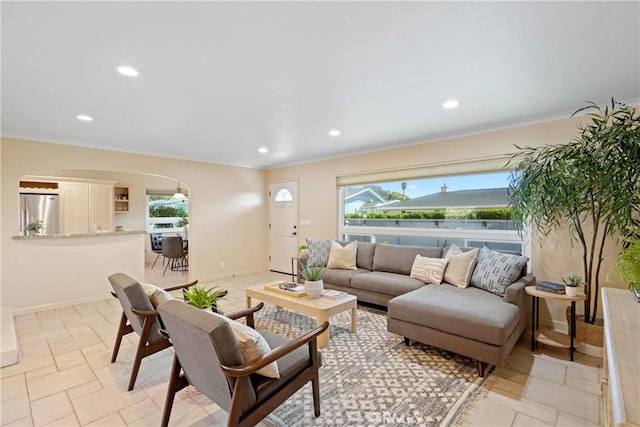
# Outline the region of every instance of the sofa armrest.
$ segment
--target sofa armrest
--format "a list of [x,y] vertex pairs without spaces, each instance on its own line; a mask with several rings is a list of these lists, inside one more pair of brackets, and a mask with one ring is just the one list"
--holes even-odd
[[535,285],[536,278],[532,275],[527,275],[522,277],[508,287],[504,296],[505,301],[522,307],[522,304],[526,302],[526,294],[524,288],[527,286]]

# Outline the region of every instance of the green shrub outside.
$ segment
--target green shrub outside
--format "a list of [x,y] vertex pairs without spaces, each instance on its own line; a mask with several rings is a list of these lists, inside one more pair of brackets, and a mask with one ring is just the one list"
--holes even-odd
[[437,220],[449,218],[463,220],[512,220],[512,210],[508,208],[494,208],[496,209],[468,210],[435,210],[418,212],[402,213],[379,213],[379,212],[363,214],[358,214],[350,213],[344,215],[345,219],[390,219],[394,220],[407,219],[416,219]]
[[183,218],[189,216],[184,208],[178,208],[171,206],[154,206],[149,208],[149,217],[178,217]]

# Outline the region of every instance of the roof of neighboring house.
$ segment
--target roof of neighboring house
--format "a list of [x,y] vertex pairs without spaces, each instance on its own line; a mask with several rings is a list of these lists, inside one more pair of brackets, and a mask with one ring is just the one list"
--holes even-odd
[[346,189],[345,201],[359,200],[367,202],[376,202],[383,203],[387,201],[377,193],[371,188],[364,188],[360,189]]
[[492,189],[458,190],[459,191],[443,191],[419,197],[401,202],[388,207],[388,209],[398,210],[415,209],[461,208],[501,207],[508,207],[510,199],[510,188],[494,188]]

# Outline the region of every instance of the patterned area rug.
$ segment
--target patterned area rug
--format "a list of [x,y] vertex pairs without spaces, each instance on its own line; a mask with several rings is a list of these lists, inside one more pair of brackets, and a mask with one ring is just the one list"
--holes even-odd
[[[482,389],[482,385],[490,376],[478,379],[475,362],[470,359],[432,347],[415,343],[407,347],[402,338],[386,331],[386,313],[375,309],[358,306],[358,332],[353,334],[349,333],[350,318],[348,312],[331,317],[329,348],[322,349],[322,366],[320,370],[320,386],[321,416],[314,419],[310,384],[305,386],[266,419],[267,424],[278,426],[334,425],[399,426],[413,425],[428,426],[453,426],[457,419]],[[278,310],[268,304],[256,317],[256,327],[271,330],[286,336],[293,337],[315,327],[315,319],[284,309]]]

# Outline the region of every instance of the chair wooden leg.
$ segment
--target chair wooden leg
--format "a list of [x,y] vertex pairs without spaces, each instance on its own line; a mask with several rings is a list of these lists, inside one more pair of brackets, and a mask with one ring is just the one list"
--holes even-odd
[[121,318],[113,350],[111,359],[111,363],[115,363],[118,354],[122,339],[125,334],[127,319],[125,314],[123,311]]
[[162,427],[167,427],[171,413],[175,395],[177,392],[188,385],[188,383],[185,378],[180,376],[181,366],[176,355],[174,355],[165,402],[161,424]]
[[314,409],[314,413],[315,417],[321,416],[320,415],[320,407],[319,384],[319,380],[317,372],[316,371],[316,375],[311,381],[313,399]]
[[128,391],[131,391],[134,387],[135,383],[142,360],[146,355],[155,353],[157,350],[154,349],[153,351],[147,348],[147,341],[150,334],[151,328],[153,323],[153,319],[145,318],[142,331],[139,338],[138,345],[133,365],[130,379],[128,387]]

